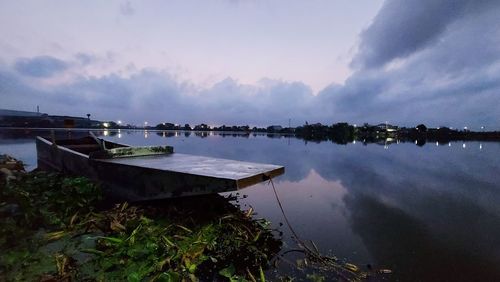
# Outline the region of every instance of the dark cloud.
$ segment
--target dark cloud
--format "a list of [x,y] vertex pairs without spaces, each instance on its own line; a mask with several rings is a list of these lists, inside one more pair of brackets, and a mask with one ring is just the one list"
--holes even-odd
[[289,117],[302,122],[308,117],[310,107],[310,100],[314,99],[312,91],[308,86],[300,82],[289,82],[277,80],[265,79],[261,80],[257,85],[247,85],[238,83],[235,79],[228,78],[201,92],[197,99],[204,112],[208,112],[215,122],[234,123],[266,124],[273,123],[283,124],[287,122]]
[[500,77],[496,74],[500,67],[500,1],[407,1],[401,2],[387,1],[372,23],[361,35],[360,49],[352,61],[358,68],[342,87],[328,87],[321,92],[319,97],[323,104],[332,106],[332,115],[339,118],[360,122],[368,120],[389,121],[411,125],[420,122],[430,123],[435,126],[444,125],[452,126],[479,125],[497,126],[500,120],[500,112],[495,109],[500,102]]
[[145,119],[152,123],[165,121],[197,123],[206,122],[213,124],[242,124],[265,125],[269,123],[286,124],[289,118],[300,117],[300,122],[304,121],[310,108],[311,101],[314,97],[310,88],[303,83],[269,80],[264,80],[257,85],[246,85],[230,78],[225,79],[206,89],[201,90],[190,82],[180,81],[169,73],[153,70],[145,69],[127,77],[123,77],[115,74],[99,77],[78,77],[71,82],[42,90],[27,83],[13,72],[3,72],[0,76],[0,81],[10,81],[10,87],[0,88],[2,100],[7,102],[4,107],[16,108],[19,103],[19,93],[34,105],[41,104],[46,112],[55,113],[74,114],[90,112],[97,118],[106,119],[119,119],[129,122],[142,123]]
[[43,78],[50,77],[57,73],[61,72],[67,69],[69,65],[65,62],[56,58],[48,56],[39,56],[32,58],[21,58],[16,61],[14,67],[18,73],[28,76]]
[[404,58],[438,41],[440,37],[453,22],[482,11],[486,8],[493,6],[498,1],[484,0],[444,0],[440,1],[428,0],[413,0],[407,1],[387,0],[371,25],[361,34],[361,42],[358,55],[354,58],[352,65],[356,67],[368,68],[379,67],[395,59]]

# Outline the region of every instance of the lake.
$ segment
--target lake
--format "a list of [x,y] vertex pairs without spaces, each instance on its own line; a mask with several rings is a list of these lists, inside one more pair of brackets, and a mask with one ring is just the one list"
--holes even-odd
[[[340,145],[329,142],[314,143],[288,136],[257,134],[234,134],[187,132],[166,132],[122,130],[118,131],[97,131],[98,135],[112,141],[133,145],[172,145],[176,152],[246,161],[285,165],[285,174],[273,180],[285,213],[293,229],[302,240],[313,240],[321,252],[357,264],[363,269],[369,265],[375,268],[385,268],[393,270],[389,280],[415,281],[500,281],[500,177],[500,143],[488,142],[476,142],[428,143],[423,146],[407,143],[385,145],[356,143]],[[281,231],[284,242],[282,253],[295,248],[295,243],[281,211],[271,185],[264,183],[240,190],[239,201],[242,209],[254,208],[255,216],[269,220],[274,228]],[[29,169],[36,168],[36,152],[34,138],[37,134],[46,134],[47,131],[21,130],[0,130],[0,153],[6,153],[24,161]],[[276,272],[293,276],[301,274],[299,270],[284,266]],[[295,263],[296,254],[288,253],[283,255]],[[58,134],[68,134],[68,130]],[[72,131],[73,136],[79,131]]]

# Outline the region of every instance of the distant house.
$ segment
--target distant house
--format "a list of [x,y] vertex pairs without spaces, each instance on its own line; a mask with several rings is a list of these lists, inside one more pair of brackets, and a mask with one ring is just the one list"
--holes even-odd
[[156,127],[155,128],[159,130],[173,130],[177,129],[175,125],[176,124],[170,123],[163,123],[156,125]]
[[282,126],[278,125],[273,125],[268,127],[267,126],[267,131],[270,132],[278,132],[282,130],[283,129]]
[[399,127],[385,123],[382,123],[375,126],[379,132],[395,132],[399,129],[397,128]]

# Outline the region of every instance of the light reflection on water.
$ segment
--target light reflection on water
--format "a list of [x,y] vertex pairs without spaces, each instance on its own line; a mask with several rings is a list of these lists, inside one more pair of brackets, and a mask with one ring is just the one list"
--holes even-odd
[[[361,142],[339,145],[328,142],[315,143],[278,135],[252,134],[222,134],[202,132],[188,132],[108,130],[99,132],[108,139],[132,145],[173,145],[176,152],[249,161],[284,165],[287,172],[274,181],[286,213],[295,230],[303,239],[312,240],[323,251],[362,265],[369,264],[393,269],[395,278],[409,280],[500,281],[500,270],[496,267],[500,262],[500,187],[498,179],[500,168],[500,144],[491,142],[458,142],[427,144],[419,147],[412,143],[387,142],[365,145]],[[283,223],[282,216],[271,188],[266,182],[240,191],[248,198],[239,199],[244,208],[253,207],[259,217],[264,217],[284,233],[283,239],[293,247],[289,231]],[[33,137],[36,133],[21,130],[14,134],[0,130],[0,153],[9,153],[27,162],[31,169],[36,165],[36,154]]]

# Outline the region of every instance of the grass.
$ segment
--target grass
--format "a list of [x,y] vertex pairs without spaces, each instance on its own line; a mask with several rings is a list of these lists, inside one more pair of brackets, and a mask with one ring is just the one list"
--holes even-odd
[[33,172],[19,175],[16,180],[0,182],[0,281],[51,280],[68,281],[72,280],[103,281],[117,280],[124,281],[188,281],[207,280],[252,281],[265,280],[263,269],[268,268],[270,259],[281,249],[281,241],[275,239],[265,220],[252,220],[251,211],[242,212],[220,196],[153,202],[137,205],[123,203],[112,205],[104,201],[98,186],[84,178],[44,172]]
[[[243,211],[231,204],[229,200],[218,195],[145,202],[140,204],[114,203],[104,199],[100,187],[86,178],[43,172],[17,173],[14,179],[2,179],[0,173],[0,281],[253,281],[279,280],[284,281],[330,281],[334,280],[357,281],[373,278],[382,278],[391,270],[362,271],[355,265],[331,256],[323,256],[314,243],[302,240],[295,234],[296,246],[282,246],[282,241],[275,236],[266,220],[253,218],[252,209]],[[287,260],[289,252],[295,252],[296,261]],[[272,277],[266,277],[265,273],[271,273]],[[275,272],[265,272],[271,268]],[[281,248],[288,250],[280,253]],[[289,274],[299,276],[291,278]]]

